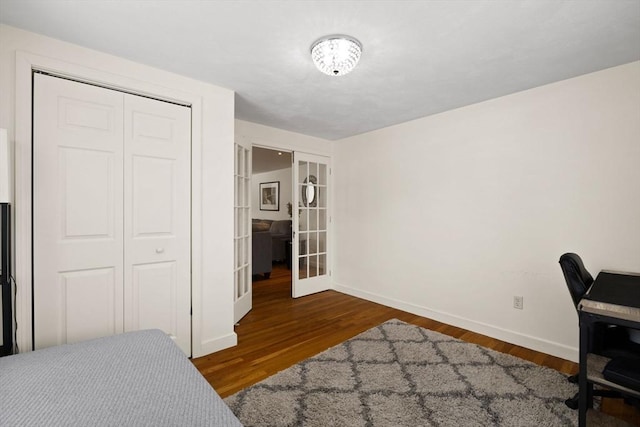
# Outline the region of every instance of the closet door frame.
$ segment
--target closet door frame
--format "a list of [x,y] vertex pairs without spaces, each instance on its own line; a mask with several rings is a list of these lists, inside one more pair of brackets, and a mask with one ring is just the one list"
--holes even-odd
[[[203,348],[201,337],[202,311],[200,302],[202,295],[202,173],[201,161],[203,148],[202,143],[202,130],[203,102],[202,97],[176,89],[59,60],[30,53],[18,51],[16,55],[15,78],[15,138],[16,142],[15,155],[15,245],[16,279],[22,285],[16,296],[17,343],[21,352],[33,350],[32,271],[32,163],[32,80],[34,71],[39,71],[142,96],[152,97],[156,99],[190,106],[192,111],[191,134],[192,141],[191,154],[191,242],[192,346],[192,356],[197,357],[212,351],[208,348]],[[237,339],[235,335],[225,341],[230,345],[234,345]]]

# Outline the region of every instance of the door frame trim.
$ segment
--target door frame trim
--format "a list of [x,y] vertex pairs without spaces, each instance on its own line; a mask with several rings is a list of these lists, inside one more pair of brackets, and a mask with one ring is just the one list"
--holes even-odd
[[16,50],[15,73],[15,215],[15,275],[17,283],[25,284],[16,295],[16,321],[19,326],[16,332],[17,342],[21,352],[33,350],[33,301],[32,192],[32,98],[32,72],[36,70],[75,80],[135,94],[175,103],[190,105],[192,110],[191,127],[191,289],[192,308],[191,329],[191,350],[193,355],[203,354],[201,335],[202,252],[202,133],[203,102],[200,96],[169,87],[157,85],[152,83],[31,53]]

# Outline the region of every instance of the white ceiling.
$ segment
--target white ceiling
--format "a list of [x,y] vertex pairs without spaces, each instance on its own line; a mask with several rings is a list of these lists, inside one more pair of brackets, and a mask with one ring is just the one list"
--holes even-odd
[[[640,59],[640,0],[589,0],[322,1],[66,0],[0,0],[0,22],[185,75],[236,91],[236,118],[333,140],[357,134]],[[328,77],[315,69],[309,54],[310,45],[319,37],[336,33],[349,34],[363,43],[363,57],[354,72],[342,77]]]

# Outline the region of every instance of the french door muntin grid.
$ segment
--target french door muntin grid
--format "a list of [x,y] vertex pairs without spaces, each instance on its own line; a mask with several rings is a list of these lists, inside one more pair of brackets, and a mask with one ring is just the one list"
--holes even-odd
[[[327,257],[327,241],[328,215],[327,210],[328,190],[327,181],[329,176],[326,164],[304,161],[299,161],[299,181],[297,185],[298,195],[306,194],[306,207],[304,202],[299,205],[299,261],[298,278],[302,279],[326,275]],[[307,191],[312,191],[312,195]]]
[[235,144],[236,158],[234,169],[235,191],[234,214],[234,278],[235,290],[234,294],[235,302],[251,291],[251,272],[250,268],[251,240],[251,235],[249,226],[250,210],[250,183],[251,173],[250,150],[238,144]]

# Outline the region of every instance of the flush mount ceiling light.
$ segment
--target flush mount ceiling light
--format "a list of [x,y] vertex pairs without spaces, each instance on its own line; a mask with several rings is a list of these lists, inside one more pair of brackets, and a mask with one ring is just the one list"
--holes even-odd
[[313,61],[318,69],[325,74],[335,76],[341,76],[350,72],[357,64],[360,58],[362,51],[362,45],[355,39],[349,36],[335,35],[320,38],[311,46],[311,54]]

